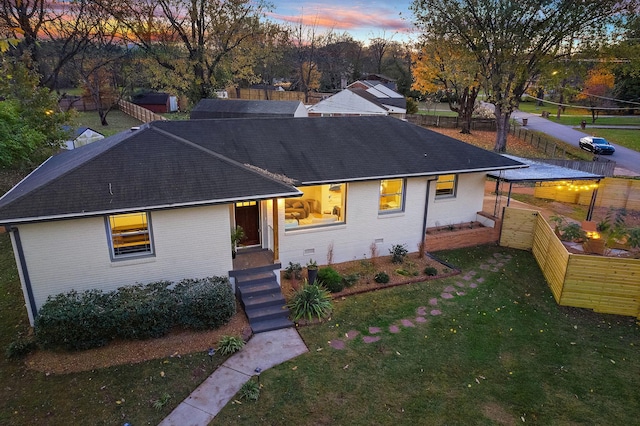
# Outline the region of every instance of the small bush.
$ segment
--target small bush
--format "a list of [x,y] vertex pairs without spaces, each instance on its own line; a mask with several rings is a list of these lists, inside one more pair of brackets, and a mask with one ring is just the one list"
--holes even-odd
[[427,266],[424,270],[424,274],[428,276],[434,276],[438,275],[438,272],[436,268],[431,266]]
[[250,380],[244,384],[241,388],[239,394],[240,392],[240,398],[245,400],[256,401],[259,399],[260,391],[260,385],[253,380]]
[[49,297],[45,303],[40,309],[35,319],[35,339],[43,348],[63,348],[69,350],[82,350],[90,348],[103,346],[116,335],[117,327],[112,315],[108,315],[113,309],[111,294],[106,294],[99,290],[91,290],[80,293],[74,291]]
[[6,357],[10,359],[16,359],[21,358],[33,351],[38,347],[34,339],[21,337],[11,342],[7,347],[5,353]]
[[173,316],[175,303],[171,292],[168,288],[172,282],[165,281],[143,285],[136,285],[119,288],[112,296],[111,302],[113,307],[110,315],[113,315],[118,337],[126,339],[144,339],[161,336],[167,333],[174,323]]
[[227,277],[210,277],[199,280],[190,279],[179,281],[174,290],[178,302],[177,313],[178,311],[177,323],[186,327],[197,330],[217,328],[227,323],[236,312],[236,300]]
[[348,274],[342,277],[343,284],[347,287],[351,287],[357,283],[357,282],[360,278],[359,274],[355,273],[351,274]]
[[295,292],[287,306],[291,311],[294,320],[298,320],[303,317],[311,321],[315,316],[319,319],[326,317],[332,311],[332,303],[330,293],[321,286],[311,285],[305,282],[301,288]]
[[317,279],[320,284],[325,286],[331,293],[336,293],[342,291],[344,287],[341,276],[336,270],[331,267],[325,267],[319,269]]
[[382,271],[377,273],[376,273],[374,277],[375,282],[379,283],[380,284],[385,284],[389,282],[389,276],[386,272]]
[[219,342],[219,346],[218,351],[223,355],[229,355],[239,351],[244,347],[245,342],[240,338],[236,336],[223,336]]
[[393,245],[391,249],[389,250],[392,257],[391,261],[395,264],[399,264],[403,263],[406,256],[407,256],[408,252],[407,248],[402,244],[395,244],[397,245]]
[[284,273],[284,278],[289,279],[293,278],[297,279],[301,279],[302,277],[302,267],[300,263],[295,263],[289,262],[289,266],[285,268]]

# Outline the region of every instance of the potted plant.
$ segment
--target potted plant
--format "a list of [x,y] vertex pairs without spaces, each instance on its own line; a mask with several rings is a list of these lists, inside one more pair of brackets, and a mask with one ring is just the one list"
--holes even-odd
[[307,272],[308,282],[313,285],[316,282],[317,278],[318,270],[318,266],[316,262],[312,259],[310,259],[307,264],[306,266],[307,268]]
[[245,238],[245,234],[243,228],[240,226],[236,226],[235,228],[231,230],[232,255],[232,258],[235,259],[237,252],[237,247],[240,242]]

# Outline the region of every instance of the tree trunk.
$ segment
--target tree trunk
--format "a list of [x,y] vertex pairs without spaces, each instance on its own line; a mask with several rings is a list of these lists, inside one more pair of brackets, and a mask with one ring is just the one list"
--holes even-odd
[[494,151],[497,152],[502,153],[506,151],[507,136],[509,129],[509,121],[511,112],[502,111],[502,107],[496,104],[495,108],[496,124],[496,142],[494,147]]

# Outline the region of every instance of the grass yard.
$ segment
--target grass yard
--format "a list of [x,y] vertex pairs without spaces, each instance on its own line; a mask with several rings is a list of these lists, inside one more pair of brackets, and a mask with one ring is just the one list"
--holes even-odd
[[[640,329],[634,319],[596,314],[588,311],[557,306],[531,254],[527,252],[485,246],[438,253],[443,259],[463,268],[463,273],[456,277],[350,297],[337,302],[334,315],[324,324],[299,329],[311,352],[260,374],[262,389],[258,402],[229,403],[211,424],[298,424],[302,425],[335,424],[521,424],[636,424],[640,415],[640,400],[636,397],[640,372]],[[341,341],[345,349],[334,349],[334,343]],[[380,340],[366,344],[363,336]]]
[[81,112],[74,113],[76,116],[74,120],[76,126],[83,126],[88,127],[107,136],[111,136],[125,130],[128,130],[132,127],[139,126],[143,123],[116,109],[109,112],[107,118],[108,126],[102,126],[99,115],[98,115],[97,111]]

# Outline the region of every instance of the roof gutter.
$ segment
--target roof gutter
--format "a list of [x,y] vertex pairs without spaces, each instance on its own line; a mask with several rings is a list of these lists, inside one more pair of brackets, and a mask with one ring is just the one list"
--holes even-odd
[[6,224],[36,222],[65,219],[93,217],[98,216],[138,211],[143,211],[162,210],[176,208],[206,206],[233,203],[240,201],[253,200],[264,200],[276,198],[299,197],[303,195],[302,191],[297,191],[269,194],[265,194],[258,196],[249,196],[237,197],[215,200],[198,201],[181,203],[157,205],[153,206],[138,206],[134,207],[88,212],[43,216],[0,220],[0,225]]
[[436,172],[432,172],[424,173],[426,172],[407,174],[386,175],[363,177],[359,178],[343,179],[342,180],[338,179],[317,181],[309,181],[299,182],[303,185],[316,185],[349,182],[359,182],[376,180],[418,177],[436,177],[447,174],[459,174],[483,172],[487,172],[500,170],[517,169],[530,167],[529,165],[524,164],[516,166],[506,166],[498,168],[494,167],[488,168],[453,170],[445,170]]

